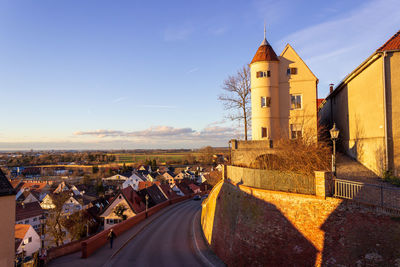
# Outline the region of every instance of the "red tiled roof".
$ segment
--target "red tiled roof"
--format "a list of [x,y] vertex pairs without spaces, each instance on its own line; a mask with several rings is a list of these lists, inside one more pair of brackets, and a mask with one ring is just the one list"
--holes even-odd
[[129,204],[135,213],[138,213],[144,210],[145,210],[145,205],[139,195],[135,192],[131,186],[129,186],[123,189],[122,188],[122,193],[129,203]]
[[400,49],[400,31],[399,31],[391,37],[385,44],[378,49],[377,48],[377,52],[379,52],[391,50],[395,50]]
[[42,215],[44,212],[39,203],[40,202],[30,202],[32,203],[27,203],[23,205],[21,204],[17,204],[16,207],[16,221],[22,220]]
[[317,99],[317,110],[321,104],[324,100],[323,98],[321,99]]
[[16,189],[16,187],[20,184],[22,179],[13,179],[15,180],[11,180],[10,182],[13,188]]
[[152,186],[154,184],[160,185],[160,182],[158,181],[153,182],[149,181],[139,181],[138,186],[138,191]]
[[279,60],[271,45],[268,44],[268,42],[263,43],[258,49],[256,53],[251,62],[251,64],[255,62],[262,61],[279,61]]
[[32,225],[26,224],[16,224],[15,227],[15,238],[19,239],[23,239],[25,236],[27,232],[31,226]]
[[161,184],[160,187],[165,194],[168,198],[169,199],[173,199],[179,197],[176,193],[176,192],[172,190],[170,186],[167,184]]

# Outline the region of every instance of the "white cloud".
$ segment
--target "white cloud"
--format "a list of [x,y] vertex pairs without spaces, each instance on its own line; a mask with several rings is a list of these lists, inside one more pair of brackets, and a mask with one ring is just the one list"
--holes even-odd
[[94,136],[100,138],[125,138],[126,140],[148,142],[152,141],[155,142],[168,142],[172,141],[179,142],[195,141],[210,142],[216,141],[225,142],[234,137],[239,135],[239,129],[229,127],[211,126],[207,127],[200,131],[193,130],[192,128],[176,128],[168,126],[154,126],[147,129],[139,131],[130,131],[108,130],[103,129],[92,131],[78,131],[73,134],[77,136]]

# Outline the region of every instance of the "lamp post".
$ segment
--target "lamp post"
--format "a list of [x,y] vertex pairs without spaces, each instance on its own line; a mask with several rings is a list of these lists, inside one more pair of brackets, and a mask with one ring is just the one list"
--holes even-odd
[[40,266],[44,266],[45,261],[47,253],[46,252],[44,246],[45,232],[45,228],[46,218],[43,214],[39,219],[41,224],[41,246],[39,258],[40,260]]
[[145,195],[146,205],[146,218],[147,216],[148,205],[148,201],[149,197],[148,194]]
[[333,143],[332,163],[332,172],[334,176],[335,178],[336,176],[336,141],[338,138],[339,133],[339,129],[336,128],[336,124],[334,123],[332,128],[330,131],[331,139]]

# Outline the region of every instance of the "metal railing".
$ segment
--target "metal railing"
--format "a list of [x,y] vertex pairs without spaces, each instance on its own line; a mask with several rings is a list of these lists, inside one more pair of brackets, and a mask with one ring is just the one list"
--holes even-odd
[[349,199],[354,200],[358,202],[380,206],[384,208],[396,209],[400,211],[400,188],[382,185],[374,184],[370,184],[359,182],[337,179],[333,179],[333,196],[339,198]]

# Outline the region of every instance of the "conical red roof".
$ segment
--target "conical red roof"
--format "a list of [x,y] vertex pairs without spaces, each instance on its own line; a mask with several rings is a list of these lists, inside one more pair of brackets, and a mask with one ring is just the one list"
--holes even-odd
[[270,44],[264,38],[264,40],[258,49],[256,53],[251,62],[251,64],[255,62],[262,61],[279,61],[278,57],[277,56]]

